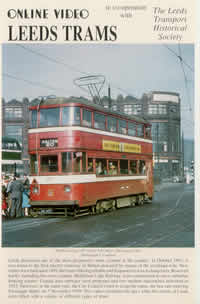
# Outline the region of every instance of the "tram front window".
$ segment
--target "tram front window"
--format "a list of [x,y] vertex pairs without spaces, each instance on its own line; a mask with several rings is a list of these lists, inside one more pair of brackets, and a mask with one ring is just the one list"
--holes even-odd
[[40,168],[41,172],[57,172],[58,170],[58,159],[57,155],[43,155],[42,157],[41,155],[40,162]]
[[60,114],[59,108],[49,108],[47,109],[40,109],[40,127],[51,126],[58,126],[59,124],[59,118]]
[[72,153],[70,152],[65,152],[61,153],[62,155],[62,172],[72,172]]
[[78,107],[63,107],[62,112],[62,125],[80,125],[80,108]]
[[36,154],[31,154],[30,159],[30,166],[31,174],[37,174],[38,172],[38,165],[37,158]]
[[82,152],[73,152],[73,171],[76,172],[80,172],[81,170],[81,166]]

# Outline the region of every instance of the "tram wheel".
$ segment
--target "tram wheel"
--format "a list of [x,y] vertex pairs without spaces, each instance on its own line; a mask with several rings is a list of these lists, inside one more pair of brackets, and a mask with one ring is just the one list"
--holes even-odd
[[76,218],[79,212],[79,209],[75,207],[73,210],[73,217]]
[[101,203],[102,202],[97,202],[96,207],[96,213],[98,214],[102,214],[104,211],[104,209]]
[[30,214],[30,216],[33,217],[38,217],[38,211],[35,210],[30,208],[30,212],[29,210]]

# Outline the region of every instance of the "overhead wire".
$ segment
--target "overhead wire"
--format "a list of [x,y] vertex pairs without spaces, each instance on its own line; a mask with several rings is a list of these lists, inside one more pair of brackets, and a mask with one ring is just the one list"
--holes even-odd
[[184,65],[188,67],[192,73],[194,70],[185,60],[184,61],[182,56],[180,44],[178,44],[178,54],[172,49],[166,45],[164,44],[163,46],[169,50],[172,54],[178,58],[180,63],[184,79],[185,90],[186,92],[186,98],[189,106],[189,110],[191,113],[192,109],[190,99],[189,89],[188,86],[188,82],[191,81],[187,79],[186,73],[184,67]]
[[179,53],[179,57],[178,57],[180,61],[180,63],[182,70],[184,78],[185,87],[186,91],[186,96],[188,101],[189,107],[189,111],[192,111],[190,99],[190,96],[188,86],[188,82],[187,78],[183,64],[182,54],[180,44],[178,44]]
[[[17,46],[24,49],[29,52],[41,57],[47,60],[56,64],[58,64],[62,65],[67,68],[73,70],[75,72],[81,73],[82,74],[86,76],[90,76],[91,74],[85,72],[80,70],[75,67],[65,63],[65,62],[62,61],[48,56],[32,49],[23,45],[19,44],[14,44]],[[111,85],[113,88],[118,90],[129,95],[134,96],[136,96],[135,95],[122,88],[115,84],[114,84],[111,82],[106,81],[107,86],[108,85]]]
[[53,90],[64,90],[66,89],[60,88],[58,88],[43,84],[42,83],[29,80],[18,77],[7,73],[2,73],[3,76],[13,79],[25,82],[32,85],[37,86],[48,89]]
[[[163,46],[166,48],[177,57],[180,59],[180,54],[179,56],[174,50],[170,48],[166,45],[164,44]],[[185,60],[184,61],[182,57],[181,60],[182,58],[182,63],[184,63],[193,73],[194,71],[193,67],[191,67]]]

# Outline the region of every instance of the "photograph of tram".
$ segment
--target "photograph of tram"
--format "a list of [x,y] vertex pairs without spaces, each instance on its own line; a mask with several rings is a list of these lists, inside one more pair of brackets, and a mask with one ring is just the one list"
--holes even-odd
[[[26,174],[29,180],[28,205],[28,215],[23,214],[18,218],[2,217],[2,247],[108,248],[130,248],[195,247],[194,230],[195,183],[189,183],[185,176],[189,173],[195,177],[194,146],[194,71],[194,45],[186,44],[166,46],[158,44],[80,44],[16,43],[2,45],[3,69],[2,135],[11,138],[16,134],[21,148],[24,171],[18,179],[24,183],[22,175]],[[187,76],[187,94],[184,74]],[[2,163],[3,169],[5,158]]]
[[59,98],[53,97],[40,101],[37,105],[30,107],[31,121],[28,138],[30,159],[30,166],[32,182],[31,189],[31,213],[36,216],[40,210],[49,209],[60,211],[66,215],[96,214],[122,207],[140,205],[146,202],[152,202],[153,193],[151,125],[145,120],[137,116],[131,116],[106,109],[81,98]]

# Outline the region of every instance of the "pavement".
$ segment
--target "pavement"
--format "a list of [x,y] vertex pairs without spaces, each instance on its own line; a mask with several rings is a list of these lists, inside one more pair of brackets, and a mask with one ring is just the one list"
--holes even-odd
[[170,182],[167,182],[163,183],[154,185],[154,191],[157,192],[158,192],[166,188],[171,187],[177,185],[177,183]]

